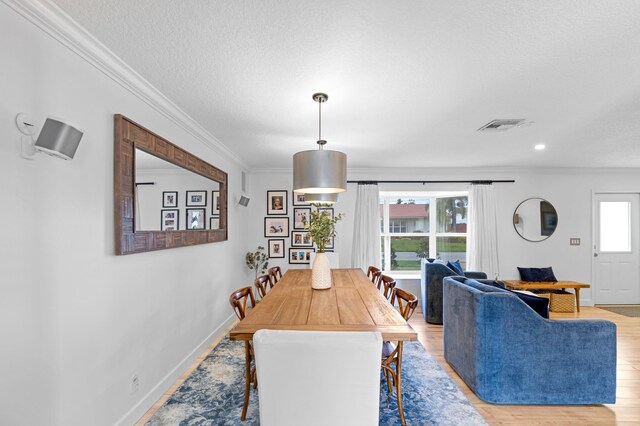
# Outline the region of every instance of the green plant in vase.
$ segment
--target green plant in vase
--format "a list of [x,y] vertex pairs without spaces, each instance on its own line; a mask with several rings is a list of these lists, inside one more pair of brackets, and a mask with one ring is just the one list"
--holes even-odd
[[264,247],[259,246],[255,252],[247,252],[245,258],[247,267],[251,270],[255,270],[255,279],[257,279],[258,275],[264,273],[268,266],[268,259],[269,259]]
[[329,261],[325,253],[326,247],[330,240],[336,236],[335,226],[338,221],[342,219],[342,214],[332,217],[327,210],[319,209],[311,213],[310,223],[305,226],[309,231],[310,238],[315,244],[317,248],[317,252],[312,267],[312,288],[316,290],[322,290],[330,288],[332,284],[331,269]]
[[328,211],[324,210],[317,210],[312,212],[311,211],[310,223],[306,224],[305,225],[309,232],[310,237],[317,247],[317,252],[323,253],[331,239],[337,235],[335,229],[336,223],[342,219],[344,215],[341,213],[332,218]]

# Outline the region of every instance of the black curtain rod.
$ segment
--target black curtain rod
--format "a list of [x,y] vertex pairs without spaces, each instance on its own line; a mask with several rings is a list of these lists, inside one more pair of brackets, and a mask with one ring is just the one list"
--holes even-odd
[[361,180],[348,180],[347,183],[368,184],[391,183],[418,183],[422,184],[441,183],[461,183],[482,184],[505,183],[515,183],[515,180],[383,180],[377,181]]

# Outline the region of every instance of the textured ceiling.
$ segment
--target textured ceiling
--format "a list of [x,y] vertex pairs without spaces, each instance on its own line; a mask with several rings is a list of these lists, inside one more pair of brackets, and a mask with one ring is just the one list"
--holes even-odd
[[[329,100],[323,107],[323,138],[328,140],[327,148],[347,152],[350,167],[517,166],[640,167],[640,1],[596,0],[562,1],[449,1],[379,0],[339,1],[261,0],[193,1],[53,0],[61,8],[254,168],[290,167],[292,153],[317,147],[317,105],[310,97],[316,91],[329,93]],[[475,130],[495,118],[525,118],[536,123],[504,132],[480,133]],[[533,151],[533,144],[546,143],[546,151]]]

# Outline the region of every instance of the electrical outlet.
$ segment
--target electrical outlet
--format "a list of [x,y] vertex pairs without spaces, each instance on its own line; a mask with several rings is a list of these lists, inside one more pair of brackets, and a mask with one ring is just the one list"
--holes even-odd
[[573,246],[578,246],[582,243],[581,242],[580,238],[570,238],[570,245]]
[[139,382],[140,384],[139,378],[137,374],[134,374],[131,378],[131,394],[133,394],[137,392],[139,387]]

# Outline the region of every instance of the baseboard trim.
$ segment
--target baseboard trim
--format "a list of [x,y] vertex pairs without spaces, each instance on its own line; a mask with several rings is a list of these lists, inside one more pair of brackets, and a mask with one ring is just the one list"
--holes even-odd
[[55,4],[48,0],[0,0],[8,6],[51,37],[63,45],[118,84],[200,141],[208,148],[238,164],[242,169],[249,170],[249,166],[237,155],[166,96],[133,69]]
[[231,325],[236,320],[236,316],[232,314],[219,326],[202,341],[181,361],[156,385],[137,403],[122,417],[114,424],[119,425],[133,425],[145,414],[164,393],[200,355],[213,341],[221,336]]

